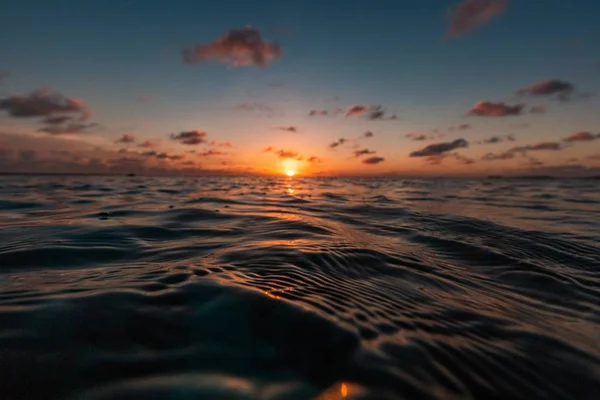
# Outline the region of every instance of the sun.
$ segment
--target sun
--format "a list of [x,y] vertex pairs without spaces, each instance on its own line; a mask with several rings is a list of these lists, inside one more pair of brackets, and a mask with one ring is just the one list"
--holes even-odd
[[291,170],[288,170],[286,173],[287,176],[292,177],[295,175],[295,171]]

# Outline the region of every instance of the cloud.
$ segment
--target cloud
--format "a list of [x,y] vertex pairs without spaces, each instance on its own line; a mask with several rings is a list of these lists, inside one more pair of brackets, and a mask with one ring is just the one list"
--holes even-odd
[[457,139],[451,142],[445,142],[434,144],[429,145],[422,149],[418,151],[411,152],[408,157],[424,157],[433,156],[437,154],[443,153],[460,148],[468,148],[468,143],[465,139]]
[[347,118],[349,117],[360,116],[367,113],[369,110],[371,108],[363,105],[351,105],[347,110],[345,114],[346,119]]
[[85,123],[76,121],[65,124],[60,125],[60,124],[49,125],[41,128],[37,131],[47,133],[53,135],[72,134],[87,133],[90,129],[100,126],[96,123]]
[[600,139],[600,133],[595,134],[590,132],[576,132],[567,137],[568,138],[563,139],[563,141],[568,142],[586,142],[593,141],[597,139]]
[[274,147],[273,146],[269,146],[262,151],[267,152],[272,152],[274,151]]
[[368,131],[363,134],[364,139],[365,138],[370,138],[374,137],[374,133],[370,131]]
[[346,118],[355,117],[359,117],[364,115],[370,120],[382,120],[386,119],[393,120],[397,119],[396,114],[386,118],[386,112],[381,105],[370,106],[360,105],[352,105],[346,110],[345,115]]
[[591,160],[595,160],[593,161],[597,160],[600,161],[600,152],[599,154],[595,154],[587,156],[586,159]]
[[385,159],[382,157],[371,157],[366,159],[365,159],[361,162],[364,164],[373,165],[378,164],[384,161]]
[[219,143],[215,141],[212,141],[208,143],[209,145],[210,146],[226,148],[232,148],[233,146],[233,144],[232,143],[228,141]]
[[210,149],[209,150],[199,153],[195,153],[198,155],[196,156],[206,157],[213,156],[226,155],[227,153],[218,150]]
[[183,61],[188,64],[201,63],[211,61],[217,61],[227,65],[235,67],[248,66],[258,66],[265,67],[282,56],[282,47],[277,43],[264,40],[259,30],[252,26],[246,26],[238,29],[233,29],[219,36],[212,42],[205,44],[200,44],[183,50]]
[[534,83],[524,88],[520,89],[516,92],[519,95],[544,96],[554,98],[561,101],[568,101],[572,95],[575,89],[573,85],[570,83],[556,79],[548,79],[550,80],[545,80]]
[[158,146],[158,142],[153,142],[149,140],[147,140],[143,142],[139,144],[138,143],[138,147],[147,148],[155,147],[157,144]]
[[468,113],[469,115],[491,117],[499,117],[519,115],[522,113],[524,106],[523,104],[517,104],[512,106],[501,102],[496,103],[487,101],[480,101],[474,105]]
[[137,102],[142,103],[148,103],[152,101],[153,99],[151,97],[143,96],[138,96],[136,99]]
[[409,132],[411,133],[407,133],[404,137],[414,141],[423,141],[436,138],[435,137],[435,136],[422,133],[414,132]]
[[177,161],[181,160],[186,157],[184,155],[174,154],[172,155],[165,152],[148,151],[148,152],[141,153],[142,156],[147,157],[152,157],[161,160],[167,160]]
[[543,105],[536,105],[538,106],[534,106],[530,107],[530,113],[535,114],[542,114],[546,112],[546,107]]
[[135,142],[135,138],[133,134],[124,134],[122,137],[115,141],[115,143],[133,143]]
[[504,13],[508,2],[507,0],[466,0],[455,7],[451,9],[449,13],[450,19],[450,25],[448,29],[447,35],[452,38],[459,37],[468,31],[488,23],[493,19]]
[[282,159],[287,158],[299,159],[300,157],[298,153],[294,151],[288,151],[281,149],[276,152],[277,156]]
[[258,111],[273,112],[273,109],[269,106],[264,103],[260,102],[253,102],[249,103],[243,103],[239,104],[234,107],[236,110],[247,111]]
[[206,141],[207,132],[196,130],[191,131],[183,131],[177,134],[170,134],[171,139],[177,141],[182,144],[189,145],[196,145],[201,143],[205,143]]
[[298,131],[298,129],[294,126],[286,126],[288,127],[283,126],[281,127],[277,127],[276,129],[289,132],[297,133]]
[[562,150],[563,148],[562,144],[558,142],[542,142],[531,145],[513,147],[508,151],[515,152],[541,151],[549,151],[547,150],[555,151]]
[[325,116],[329,115],[329,111],[327,110],[318,110],[314,109],[309,111],[309,116]]
[[500,136],[493,136],[484,140],[480,142],[477,143],[479,144],[493,144],[500,143],[505,141],[509,141],[512,142],[516,140],[514,136],[509,134],[510,135]]
[[471,158],[461,155],[457,153],[453,153],[452,156],[460,163],[464,165],[470,165],[475,163],[475,160]]
[[504,160],[513,159],[516,153],[508,151],[503,153],[498,154],[492,153],[488,153],[482,157],[483,162],[484,161],[489,161]]
[[66,114],[78,115],[80,119],[86,119],[91,115],[91,111],[87,107],[82,101],[76,98],[68,98],[58,93],[53,92],[48,89],[43,88],[24,96],[15,95],[0,99],[0,110],[6,110],[10,116],[18,118],[43,117],[48,117],[63,116]]
[[310,163],[322,163],[323,161],[322,159],[316,156],[310,156],[307,161]]
[[377,151],[372,151],[368,149],[361,149],[363,150],[358,150],[354,151],[354,156],[357,158],[363,155],[368,155],[377,153],[375,152]]
[[341,138],[336,141],[329,144],[329,148],[332,149],[334,149],[341,145],[342,145],[347,142],[347,139],[343,138]]

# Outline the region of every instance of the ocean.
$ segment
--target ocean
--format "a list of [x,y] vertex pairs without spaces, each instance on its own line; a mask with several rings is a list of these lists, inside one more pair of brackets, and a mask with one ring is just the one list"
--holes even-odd
[[600,181],[591,179],[517,179],[231,178],[32,176],[4,176],[0,178],[0,398],[5,399],[557,399],[598,399],[600,395]]

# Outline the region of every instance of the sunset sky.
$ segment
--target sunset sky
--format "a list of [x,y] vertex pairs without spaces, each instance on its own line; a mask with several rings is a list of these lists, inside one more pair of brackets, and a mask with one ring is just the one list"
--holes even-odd
[[189,174],[238,173],[281,174],[291,170],[299,175],[456,175],[520,173],[600,174],[600,22],[600,3],[594,0],[436,0],[254,1],[232,0],[226,2],[125,0],[47,1],[5,0],[0,15],[0,172],[184,173]]

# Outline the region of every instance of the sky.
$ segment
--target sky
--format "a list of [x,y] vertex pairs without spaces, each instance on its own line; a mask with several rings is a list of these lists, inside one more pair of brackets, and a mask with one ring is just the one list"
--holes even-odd
[[129,0],[87,0],[83,1],[5,0],[0,17],[0,172],[187,174],[296,174],[300,176],[358,175],[415,176],[515,174],[600,175],[600,52],[598,47],[600,4],[594,0],[336,0],[260,1],[230,0],[226,2]]

